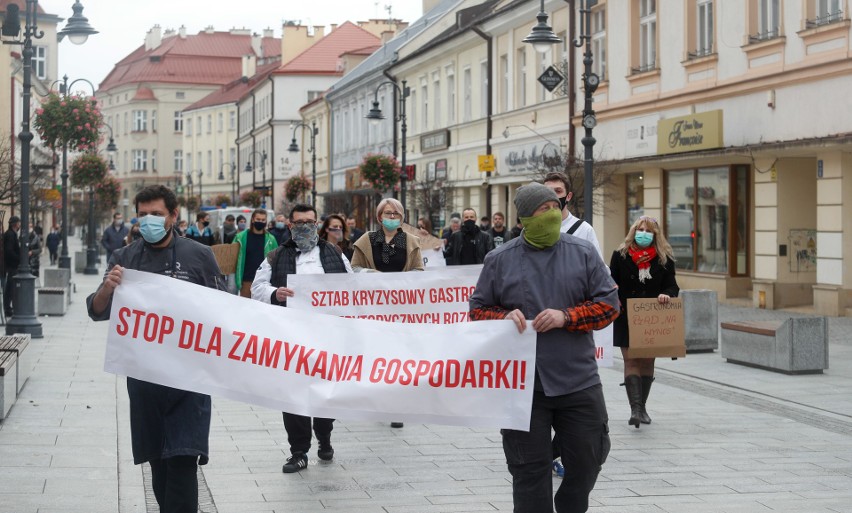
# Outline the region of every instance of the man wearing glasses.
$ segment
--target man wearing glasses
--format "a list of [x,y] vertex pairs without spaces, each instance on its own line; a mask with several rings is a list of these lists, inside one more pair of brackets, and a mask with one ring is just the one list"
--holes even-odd
[[[312,205],[296,204],[289,214],[290,239],[266,256],[258,268],[251,286],[251,299],[279,306],[286,306],[287,298],[295,296],[296,290],[287,287],[287,274],[353,273],[350,263],[336,245],[319,238],[317,227],[317,212]],[[311,417],[283,412],[284,424],[290,446],[291,456],[282,467],[282,473],[294,473],[308,468],[308,453],[311,441]],[[321,460],[328,461],[333,458],[334,452],[330,440],[334,419],[314,417],[313,429],[319,444],[317,455]]]

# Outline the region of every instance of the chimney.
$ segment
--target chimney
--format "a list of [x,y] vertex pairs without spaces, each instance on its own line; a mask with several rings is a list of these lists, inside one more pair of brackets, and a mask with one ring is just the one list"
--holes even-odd
[[174,29],[170,28],[167,28],[163,33],[163,39],[175,36],[176,32]]
[[145,51],[154,50],[159,47],[162,41],[162,36],[161,29],[160,25],[155,25],[147,32],[145,40]]
[[206,34],[212,34],[216,31],[214,31],[214,27],[212,25],[208,25],[204,30]]
[[252,32],[248,29],[244,27],[239,29],[235,28],[231,28],[229,32],[230,32],[230,35],[237,36],[251,36]]
[[242,55],[242,76],[246,78],[253,77],[256,73],[256,65],[257,61],[254,55]]
[[264,58],[263,52],[263,48],[262,39],[260,35],[256,34],[252,34],[251,39],[251,46],[255,56],[260,60]]
[[274,30],[270,28],[267,28],[263,30],[263,37],[266,38],[274,38]]
[[186,39],[187,36],[186,27],[183,25],[182,24],[178,30],[180,39]]
[[290,22],[285,22],[282,28],[281,47],[281,61],[284,65],[311,46],[317,41],[322,38],[322,35],[309,35],[307,26],[302,25]]
[[331,29],[332,32],[336,30],[338,26],[338,24],[332,24],[330,25]]
[[395,32],[390,30],[388,30],[381,33],[381,44],[385,44],[391,40],[392,40],[395,34]]
[[317,40],[323,37],[324,37],[324,26],[320,25],[314,25],[313,28],[313,32],[314,36]]

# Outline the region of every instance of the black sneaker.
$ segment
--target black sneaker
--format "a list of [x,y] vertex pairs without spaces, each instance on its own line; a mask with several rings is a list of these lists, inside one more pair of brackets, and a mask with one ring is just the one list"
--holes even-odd
[[318,449],[317,453],[318,459],[325,461],[329,461],[333,459],[334,454],[334,450],[330,442],[323,443],[321,442]]
[[292,455],[282,467],[282,473],[293,473],[298,472],[308,467],[308,458],[306,454],[302,453],[297,453]]
[[404,423],[402,422],[391,422],[390,426],[393,428],[402,428],[404,427]]

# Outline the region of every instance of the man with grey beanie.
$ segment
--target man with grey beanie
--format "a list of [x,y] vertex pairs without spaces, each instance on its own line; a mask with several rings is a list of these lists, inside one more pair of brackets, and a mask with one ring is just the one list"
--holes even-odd
[[[541,184],[532,183],[517,189],[515,203],[523,228],[521,235],[490,252],[486,257],[475,291],[470,300],[470,316],[474,320],[511,319],[521,333],[529,326],[537,332],[535,378],[529,431],[502,430],[504,452],[513,481],[513,499],[515,512],[552,511],[554,506],[557,513],[587,512],[590,493],[609,452],[608,418],[595,356],[595,348],[592,331],[609,325],[620,313],[617,289],[604,262],[589,242],[560,232],[562,217],[559,201],[553,190]],[[560,440],[565,476],[554,498],[551,474],[551,427]]]

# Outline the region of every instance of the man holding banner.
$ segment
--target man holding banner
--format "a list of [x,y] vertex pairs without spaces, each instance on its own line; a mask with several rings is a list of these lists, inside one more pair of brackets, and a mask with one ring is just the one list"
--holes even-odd
[[[208,442],[211,414],[211,396],[168,387],[128,377],[127,386],[130,402],[130,420],[132,447],[135,464],[150,462],[154,494],[162,512],[175,513],[195,513],[198,509],[197,465],[208,462]],[[178,200],[171,190],[159,184],[143,188],[134,198],[142,239],[112,253],[104,280],[96,292],[86,298],[89,317],[98,322],[110,319],[113,297],[116,287],[121,284],[123,269],[133,269],[170,277],[215,289],[224,290],[224,282],[211,249],[190,239],[176,236],[175,227],[178,214]]]
[[[585,512],[588,508],[588,498],[609,452],[608,418],[595,356],[595,347],[592,331],[609,325],[620,314],[617,289],[606,266],[591,243],[560,233],[562,215],[557,195],[545,185],[533,183],[519,188],[514,201],[523,226],[521,235],[489,253],[470,301],[470,315],[473,320],[509,319],[515,322],[520,332],[525,332],[528,318],[537,334],[533,400],[529,431],[502,429],[503,445],[509,470],[513,477],[513,497],[515,512],[552,511],[554,503],[557,513]],[[566,475],[554,499],[551,476],[551,427],[557,434]]]
[[[275,305],[286,306],[287,300],[295,295],[294,289],[288,287],[287,276],[295,274],[324,274],[353,272],[349,262],[336,245],[318,237],[317,224],[317,212],[312,205],[296,204],[289,213],[289,225],[290,239],[268,254],[257,271],[251,287],[252,299]],[[311,417],[283,412],[284,424],[290,446],[291,456],[282,467],[282,473],[293,473],[308,468],[308,453],[311,443]],[[333,458],[334,450],[330,441],[334,419],[313,417],[313,429],[319,444],[317,455],[321,460],[328,461]]]

